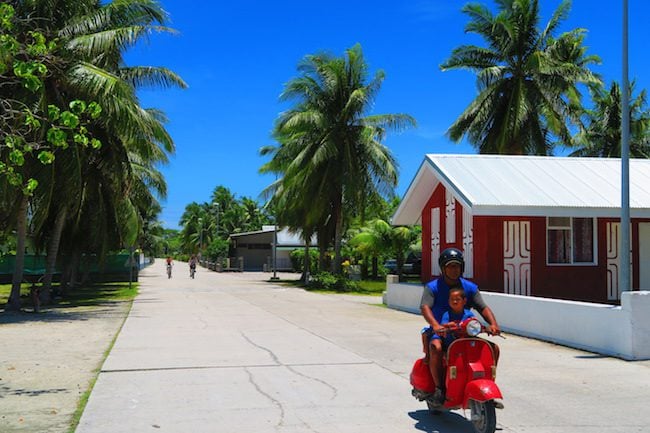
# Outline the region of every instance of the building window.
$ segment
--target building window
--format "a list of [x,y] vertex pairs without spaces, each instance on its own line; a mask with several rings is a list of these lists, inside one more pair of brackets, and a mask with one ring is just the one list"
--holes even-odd
[[590,218],[554,217],[547,217],[547,264],[595,264],[594,220]]
[[271,244],[251,243],[250,243],[245,246],[250,250],[267,250],[271,249]]

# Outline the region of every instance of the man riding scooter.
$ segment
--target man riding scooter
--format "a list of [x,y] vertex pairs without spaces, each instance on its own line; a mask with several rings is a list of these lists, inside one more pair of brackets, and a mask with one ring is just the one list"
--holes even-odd
[[[500,334],[499,326],[492,311],[486,304],[481,295],[477,285],[466,279],[462,278],[465,264],[462,252],[455,248],[447,248],[441,254],[438,261],[440,268],[441,276],[427,284],[424,288],[421,303],[421,313],[431,328],[431,332],[423,332],[423,339],[425,343],[426,358],[435,386],[434,399],[441,405],[445,400],[445,395],[442,364],[443,353],[442,340],[433,336],[445,334],[445,328],[441,324],[443,314],[449,310],[449,292],[452,287],[461,286],[466,296],[467,308],[475,308],[488,323],[487,332],[494,335]],[[497,344],[491,343],[495,356],[495,361],[498,361],[499,351]]]

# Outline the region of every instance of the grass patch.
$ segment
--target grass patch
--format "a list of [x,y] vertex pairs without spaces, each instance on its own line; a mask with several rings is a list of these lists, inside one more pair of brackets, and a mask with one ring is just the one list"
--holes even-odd
[[[138,292],[138,283],[132,283],[131,289],[128,282],[121,282],[117,283],[104,283],[70,289],[64,299],[55,299],[53,306],[63,307],[96,306],[106,302],[122,301],[126,301],[134,299]],[[27,283],[23,283],[21,287],[21,297],[23,306],[27,306],[31,307],[31,301],[29,298],[31,284]],[[4,306],[8,300],[11,290],[11,284],[0,284],[0,306]],[[52,287],[57,289],[57,284]]]
[[351,291],[340,291],[324,289],[310,288],[306,286],[298,280],[279,280],[277,281],[271,281],[275,284],[279,284],[284,286],[302,288],[309,291],[330,294],[341,294],[364,295],[381,295],[386,289],[386,284],[385,280],[380,281],[374,280],[365,280],[359,281],[359,288]]
[[361,289],[360,294],[368,294],[381,295],[386,289],[386,281],[384,280],[376,281],[378,280],[363,280],[359,282]]
[[58,305],[63,307],[86,306],[95,306],[105,302],[118,301],[125,301],[132,300],[138,294],[138,283],[132,283],[131,289],[128,282],[121,282],[119,283],[104,283],[86,287],[82,287],[71,290],[66,295],[64,299],[59,300]]
[[[0,305],[5,305],[9,298],[11,290],[12,284],[0,284]],[[28,296],[31,284],[27,283],[23,283],[21,286],[21,296]]]

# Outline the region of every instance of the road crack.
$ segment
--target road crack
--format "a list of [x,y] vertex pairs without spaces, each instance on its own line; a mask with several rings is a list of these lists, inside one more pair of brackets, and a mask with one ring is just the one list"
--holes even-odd
[[297,370],[292,366],[285,364],[279,360],[278,356],[271,350],[253,341],[244,333],[240,332],[243,338],[247,341],[252,345],[268,353],[276,364],[284,367],[288,370],[294,374],[321,384],[329,388],[332,393],[330,400],[334,400],[338,396],[338,392],[337,388],[325,381],[319,378],[312,376],[308,375]]
[[280,413],[280,418],[278,422],[275,426],[276,430],[284,425],[285,417],[285,411],[284,407],[281,402],[268,393],[263,390],[260,386],[255,380],[253,375],[248,368],[244,368],[244,370],[247,374],[250,382],[257,391],[257,392],[265,397],[269,400],[279,409]]

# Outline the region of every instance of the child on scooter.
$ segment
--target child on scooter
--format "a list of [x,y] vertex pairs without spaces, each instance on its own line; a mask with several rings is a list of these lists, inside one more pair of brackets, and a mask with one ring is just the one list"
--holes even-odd
[[[463,321],[474,316],[471,310],[464,308],[467,302],[465,292],[461,286],[450,288],[449,297],[449,302],[450,310],[443,314],[440,324],[451,331],[457,329],[459,324]],[[447,348],[455,338],[454,333],[452,332],[444,332],[442,343],[443,350]]]
[[[449,304],[450,310],[443,313],[440,325],[451,330],[456,329],[458,324],[468,318],[475,317],[471,310],[465,308],[467,301],[464,290],[460,285],[449,289]],[[425,362],[428,362],[428,357],[429,353],[428,349],[430,340],[435,345],[441,344],[441,349],[446,349],[455,338],[452,332],[441,331],[443,335],[433,334],[432,327],[428,326],[422,329],[423,352],[425,353]]]

